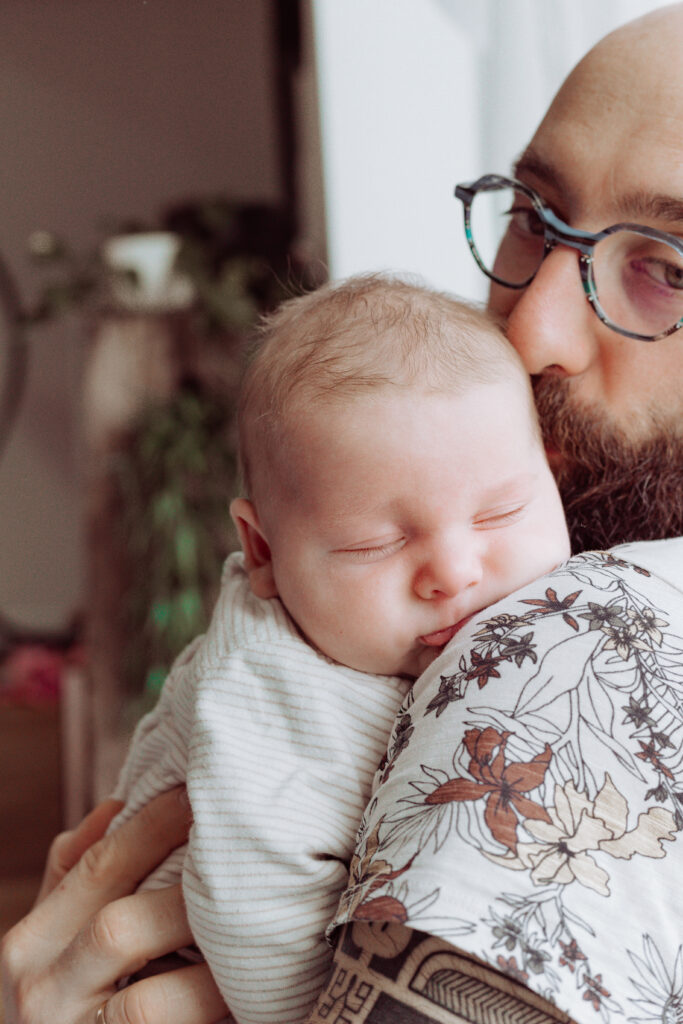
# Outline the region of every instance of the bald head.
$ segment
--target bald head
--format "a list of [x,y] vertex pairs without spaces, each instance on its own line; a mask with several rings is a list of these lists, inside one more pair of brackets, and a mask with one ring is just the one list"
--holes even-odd
[[655,145],[658,138],[665,145],[680,146],[683,138],[683,4],[677,3],[659,9],[612,32],[597,44],[574,69],[558,92],[539,131],[583,118],[595,133],[599,121],[616,119],[615,128],[627,136],[644,131]]
[[616,29],[605,37],[583,58],[578,67],[592,65],[605,71],[613,60],[626,73],[640,74],[647,70],[648,63],[654,79],[666,80],[666,70],[673,75],[680,68],[683,37],[683,3],[678,2],[657,9]]

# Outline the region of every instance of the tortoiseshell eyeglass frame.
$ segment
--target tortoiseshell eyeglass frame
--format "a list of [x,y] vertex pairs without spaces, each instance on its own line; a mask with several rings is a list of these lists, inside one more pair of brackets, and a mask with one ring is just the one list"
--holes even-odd
[[[581,279],[585,296],[597,316],[607,327],[623,336],[649,343],[670,336],[683,326],[683,316],[668,329],[655,335],[645,335],[631,331],[616,324],[605,312],[600,304],[596,287],[593,264],[595,247],[602,240],[619,231],[628,231],[671,246],[683,260],[683,241],[675,236],[643,225],[626,222],[616,224],[596,233],[573,228],[557,216],[531,187],[515,179],[488,173],[470,184],[462,183],[455,186],[455,196],[463,203],[465,233],[469,247],[478,266],[488,278],[505,287],[522,290],[532,282],[545,257],[559,244],[572,248],[577,252]],[[496,191],[509,188],[527,196],[544,228],[544,250],[537,268],[528,279],[520,283],[511,283],[500,278],[484,265],[472,235],[471,218],[472,203],[477,193],[484,191]]]

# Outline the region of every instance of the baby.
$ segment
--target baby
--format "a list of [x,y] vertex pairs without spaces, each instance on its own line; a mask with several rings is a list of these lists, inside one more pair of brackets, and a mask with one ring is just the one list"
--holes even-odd
[[561,503],[544,454],[527,376],[513,349],[487,316],[450,298],[393,278],[373,276],[351,279],[286,303],[266,322],[258,350],[245,376],[239,415],[241,457],[246,494],[230,506],[244,553],[229,557],[210,628],[177,660],[156,709],[139,725],[117,792],[127,817],[161,790],[186,780],[195,819],[188,846],[163,863],[151,885],[182,881],[192,932],[239,1024],[289,1024],[306,1018],[325,980],[332,957],[322,937],[345,883],[356,831],[397,710],[413,679],[423,671],[470,617],[568,558],[569,545]]

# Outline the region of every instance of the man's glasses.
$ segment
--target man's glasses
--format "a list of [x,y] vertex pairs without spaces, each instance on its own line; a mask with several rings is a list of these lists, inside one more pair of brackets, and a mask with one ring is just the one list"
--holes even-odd
[[465,231],[470,249],[479,267],[492,280],[508,288],[523,289],[531,283],[546,256],[560,243],[577,251],[581,278],[586,298],[601,321],[620,334],[643,341],[656,341],[671,334],[683,326],[683,241],[675,236],[638,224],[620,223],[595,233],[578,230],[565,223],[551,211],[533,189],[518,181],[496,175],[485,175],[472,184],[458,184],[454,193],[464,204]]

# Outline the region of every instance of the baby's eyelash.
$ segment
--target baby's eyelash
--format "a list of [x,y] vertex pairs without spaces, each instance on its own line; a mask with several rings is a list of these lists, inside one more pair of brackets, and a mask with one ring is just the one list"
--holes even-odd
[[476,525],[485,527],[488,526],[494,526],[515,520],[522,514],[526,506],[522,504],[513,508],[489,515],[476,521]]
[[404,539],[401,538],[391,542],[378,545],[356,548],[339,549],[339,553],[350,555],[357,558],[359,561],[377,559],[392,554],[400,549],[404,543]]

